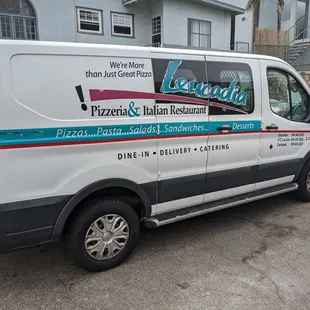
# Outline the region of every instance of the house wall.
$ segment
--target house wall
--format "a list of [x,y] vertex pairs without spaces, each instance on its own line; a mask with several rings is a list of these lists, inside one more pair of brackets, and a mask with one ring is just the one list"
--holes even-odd
[[230,41],[231,17],[230,13],[212,6],[189,0],[164,0],[163,10],[164,20],[163,26],[164,36],[164,44],[175,45],[179,45],[188,46],[188,18],[211,21],[211,48],[218,49],[230,49]]
[[66,41],[71,42],[75,41],[75,30],[76,20],[74,7],[73,0],[53,0],[53,5],[49,5],[47,0],[31,0],[37,16],[38,32],[40,40],[59,41]]
[[295,23],[296,17],[296,13],[297,1],[295,0],[286,0],[285,3],[282,15],[281,29],[283,30],[287,30]]
[[[242,14],[236,16],[235,29],[235,42],[242,42],[249,43],[249,50],[252,51],[253,31],[253,12],[244,12],[246,13]],[[225,2],[229,3],[229,1],[233,4],[245,9],[248,0],[228,0]]]
[[152,18],[163,15],[163,0],[148,0],[150,1],[149,10],[151,17]]
[[[53,0],[53,5],[50,5],[50,0],[30,0],[32,3],[37,13],[39,40],[73,42],[82,42],[104,44],[118,44],[143,46],[151,44],[152,17],[162,16],[162,43],[170,45],[183,46],[188,46],[188,19],[190,18],[211,21],[211,48],[218,49],[230,49],[231,12],[193,0],[155,0],[139,1],[130,5],[124,6],[121,0]],[[102,10],[103,20],[103,35],[84,33],[77,32],[77,22],[76,7],[82,7],[93,9]],[[111,20],[110,13],[111,11],[134,14],[134,30],[135,34],[134,38],[118,37],[111,35]],[[225,1],[228,3],[236,5],[235,1]]]
[[249,50],[252,51],[253,31],[253,16],[252,12],[247,12],[244,14],[236,16],[235,35],[235,42],[244,42],[249,43]]
[[259,27],[262,28],[266,28],[277,29],[277,12],[276,14],[277,8],[277,1],[263,1],[260,7],[260,14]]
[[[31,0],[36,10],[38,19],[39,40],[76,42],[81,42],[106,44],[146,45],[151,43],[151,20],[147,3],[142,1],[134,5],[124,6],[121,0],[53,0],[53,5],[50,5],[49,0]],[[92,9],[102,10],[103,18],[103,35],[79,33],[77,31],[77,24],[76,7],[84,7]],[[134,30],[135,34],[134,38],[118,37],[111,35],[111,20],[110,13],[111,11],[134,14]]]

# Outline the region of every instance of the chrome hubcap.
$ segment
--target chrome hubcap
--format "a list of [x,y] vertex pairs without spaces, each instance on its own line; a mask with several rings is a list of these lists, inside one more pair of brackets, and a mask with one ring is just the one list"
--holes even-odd
[[309,193],[310,191],[310,171],[307,176],[306,184],[307,190]]
[[93,258],[97,260],[105,260],[113,258],[121,252],[125,246],[128,240],[129,236],[129,228],[128,224],[125,219],[118,215],[113,214],[109,214],[99,218],[91,224],[86,234],[85,239],[85,248],[88,254]]

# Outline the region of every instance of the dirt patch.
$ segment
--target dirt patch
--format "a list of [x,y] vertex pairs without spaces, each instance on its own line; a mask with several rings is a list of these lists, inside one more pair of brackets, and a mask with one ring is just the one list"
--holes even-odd
[[242,257],[242,261],[243,263],[247,263],[248,261],[261,255],[267,251],[268,247],[267,243],[264,241],[263,241],[259,248],[255,250],[249,255],[244,256]]
[[295,226],[289,225],[291,226],[287,226],[276,224],[270,223],[266,223],[262,221],[256,221],[258,222],[254,222],[254,225],[259,228],[267,231],[266,237],[269,238],[275,237],[280,238],[282,238],[293,234],[293,232],[298,231],[298,228]]

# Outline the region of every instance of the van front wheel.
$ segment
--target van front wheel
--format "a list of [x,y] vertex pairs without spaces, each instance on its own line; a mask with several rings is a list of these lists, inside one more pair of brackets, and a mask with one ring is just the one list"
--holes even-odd
[[308,202],[310,201],[310,161],[308,161],[303,168],[298,179],[298,186],[297,196],[300,200]]
[[130,205],[122,201],[111,199],[97,199],[97,200],[86,202],[74,219],[68,231],[67,238],[67,244],[70,254],[79,266],[91,272],[98,272],[107,270],[116,267],[126,260],[133,250],[138,242],[140,230],[140,223],[137,215]]

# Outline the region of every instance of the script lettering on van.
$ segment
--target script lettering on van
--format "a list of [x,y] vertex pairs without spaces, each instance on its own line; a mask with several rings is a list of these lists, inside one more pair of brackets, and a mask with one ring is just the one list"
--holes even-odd
[[114,138],[112,139],[122,138],[139,135],[156,135],[158,131],[158,126],[155,124],[147,124],[145,125],[133,125],[129,126],[125,125],[121,126],[108,126],[90,127],[86,129],[78,129],[58,128],[56,132],[56,138],[87,138],[91,139],[104,138]]
[[247,99],[247,94],[244,92],[240,92],[240,88],[237,84],[238,80],[233,80],[228,88],[224,88],[224,89],[217,85],[213,86],[210,84],[205,84],[201,81],[199,84],[197,80],[193,80],[189,81],[184,77],[180,77],[174,80],[174,76],[182,63],[181,59],[174,61],[170,61],[165,74],[161,87],[160,91],[167,94],[182,93],[193,95],[199,98],[206,99],[217,99],[224,102],[230,102],[236,105],[246,105]]
[[99,71],[93,71],[89,69],[85,73],[86,78],[143,78],[152,77],[152,72],[147,70],[145,70],[145,65],[146,64],[133,61],[126,62],[120,61],[110,61],[109,66],[110,64],[110,66],[109,70]]
[[252,123],[247,123],[243,124],[237,123],[233,123],[233,127],[232,125],[233,130],[237,130],[235,131],[242,130],[253,130],[255,129],[255,125]]

